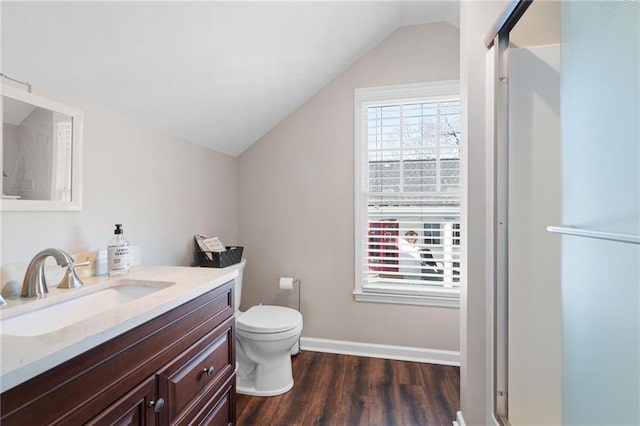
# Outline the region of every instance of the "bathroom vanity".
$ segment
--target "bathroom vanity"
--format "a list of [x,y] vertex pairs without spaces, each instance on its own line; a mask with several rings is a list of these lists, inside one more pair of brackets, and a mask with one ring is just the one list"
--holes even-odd
[[[235,352],[234,283],[232,274],[195,268],[170,268],[175,284],[149,296],[84,321],[85,336],[66,336],[77,324],[38,336],[2,336],[3,376],[15,381],[10,368],[26,370],[13,351],[23,351],[27,371],[37,371],[42,366],[73,354],[87,339],[93,347],[7,389],[0,396],[0,423],[4,425],[47,424],[88,424],[92,425],[129,424],[149,425],[188,424],[227,425],[235,423]],[[39,359],[26,351],[47,344],[47,339],[63,340],[63,344]],[[118,328],[117,335],[109,338],[113,327]],[[9,366],[4,365],[5,353],[9,362]],[[190,277],[181,280],[180,274]],[[120,333],[122,326],[129,329]]]

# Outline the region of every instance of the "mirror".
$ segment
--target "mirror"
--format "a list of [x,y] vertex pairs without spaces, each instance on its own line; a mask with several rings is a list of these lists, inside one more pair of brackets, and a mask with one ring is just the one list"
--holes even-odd
[[80,210],[82,197],[81,191],[82,167],[82,115],[81,111],[40,96],[3,84],[1,89],[3,125],[2,134],[2,166],[3,170],[1,210]]

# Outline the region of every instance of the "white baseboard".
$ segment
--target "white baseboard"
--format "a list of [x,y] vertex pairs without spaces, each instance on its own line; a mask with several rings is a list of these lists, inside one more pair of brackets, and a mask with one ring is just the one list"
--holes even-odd
[[315,338],[309,337],[301,337],[300,342],[301,349],[310,351],[360,356],[426,363],[456,366],[460,366],[460,353],[455,351],[450,351],[410,347],[355,342]]
[[458,411],[456,414],[456,419],[457,420],[453,421],[453,426],[466,426],[466,424],[464,421],[463,416],[461,411]]

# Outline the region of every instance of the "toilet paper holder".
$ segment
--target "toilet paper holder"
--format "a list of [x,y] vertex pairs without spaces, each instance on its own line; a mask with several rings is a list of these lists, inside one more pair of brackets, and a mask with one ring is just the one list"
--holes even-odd
[[[300,279],[289,277],[280,277],[278,280],[280,290],[288,291],[293,290],[295,284],[299,285],[298,286],[297,303],[297,311],[301,313],[301,284]],[[299,337],[295,353],[292,349],[292,355],[299,353],[300,349],[300,339]]]
[[293,288],[294,283],[298,282],[299,284],[299,280],[292,277],[280,277],[279,280],[279,288],[282,290],[292,290]]
[[279,285],[280,290],[293,290],[296,283],[298,286],[298,297],[297,310],[301,313],[301,286],[300,279],[295,278],[291,277],[281,277],[278,279]]

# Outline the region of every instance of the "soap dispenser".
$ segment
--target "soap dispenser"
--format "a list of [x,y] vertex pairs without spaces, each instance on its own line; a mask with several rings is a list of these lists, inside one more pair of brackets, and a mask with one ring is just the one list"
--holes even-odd
[[108,273],[110,277],[128,274],[130,266],[129,251],[129,243],[123,234],[122,224],[115,224],[114,236],[108,246],[107,254],[108,260]]

